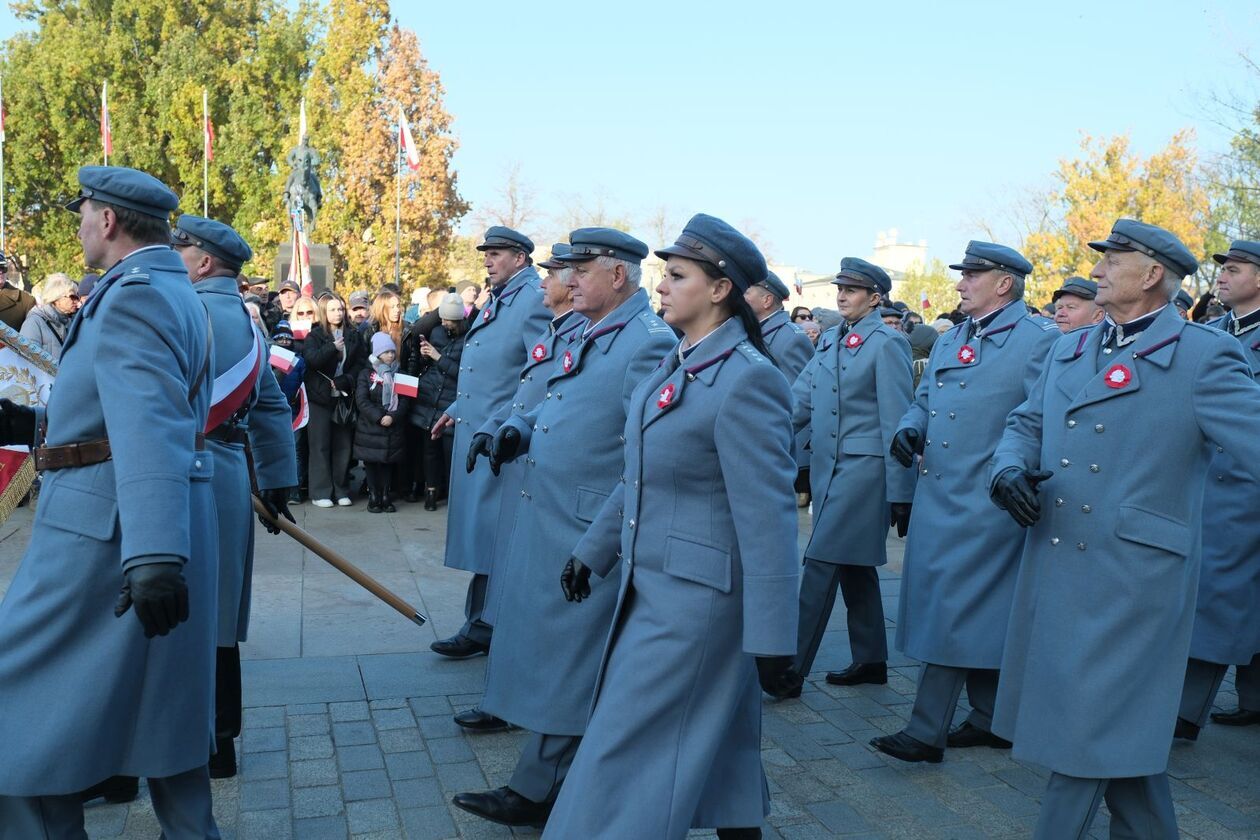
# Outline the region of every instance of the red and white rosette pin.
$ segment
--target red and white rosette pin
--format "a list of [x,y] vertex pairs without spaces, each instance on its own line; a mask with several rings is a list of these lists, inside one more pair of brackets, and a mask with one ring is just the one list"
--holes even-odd
[[957,356],[959,361],[964,364],[971,364],[975,362],[976,358],[976,354],[974,348],[969,345],[965,344],[959,349]]
[[855,332],[851,332],[844,340],[844,345],[849,349],[857,349],[863,342],[862,336]]
[[546,349],[544,344],[540,343],[534,346],[531,351],[531,356],[536,362],[541,361],[546,357]]
[[659,393],[657,402],[658,408],[664,409],[672,403],[676,389],[674,383],[669,383],[663,387]]
[[1105,384],[1110,388],[1115,389],[1120,389],[1125,387],[1132,381],[1132,372],[1122,364],[1115,364],[1108,369],[1104,375]]
[[563,371],[566,373],[570,372],[573,366],[573,358],[570,351],[566,350],[563,357],[562,362]]
[[484,311],[482,315],[482,321],[489,321],[491,313],[488,306]]

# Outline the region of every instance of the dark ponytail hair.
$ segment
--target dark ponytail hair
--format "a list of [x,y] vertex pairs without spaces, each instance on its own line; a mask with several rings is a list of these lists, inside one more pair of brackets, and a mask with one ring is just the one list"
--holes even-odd
[[[734,282],[730,280],[732,288],[723,303],[729,314],[739,320],[743,326],[750,344],[777,367],[777,362],[766,345],[758,319]],[[698,261],[708,277],[713,280],[729,278],[720,268],[706,261]]]

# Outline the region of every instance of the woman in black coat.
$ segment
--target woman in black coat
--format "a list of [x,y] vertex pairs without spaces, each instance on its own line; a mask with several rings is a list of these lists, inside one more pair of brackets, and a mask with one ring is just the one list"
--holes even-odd
[[408,419],[409,437],[419,450],[425,483],[425,510],[436,510],[438,499],[445,494],[451,467],[453,432],[449,428],[435,441],[428,432],[448,406],[454,401],[464,341],[470,322],[464,318],[463,305],[457,294],[448,294],[439,307],[441,322],[433,328],[427,339],[422,335],[416,337],[417,349],[412,370],[406,372],[419,376],[419,395],[413,403]]
[[305,381],[310,411],[307,433],[309,453],[309,491],[313,506],[328,508],[335,503],[346,507],[351,504],[350,491],[345,481],[354,435],[354,425],[333,422],[337,399],[353,401],[356,381],[367,362],[368,351],[362,335],[347,323],[347,312],[344,300],[332,294],[319,301],[319,322],[311,329],[302,351],[307,368]]

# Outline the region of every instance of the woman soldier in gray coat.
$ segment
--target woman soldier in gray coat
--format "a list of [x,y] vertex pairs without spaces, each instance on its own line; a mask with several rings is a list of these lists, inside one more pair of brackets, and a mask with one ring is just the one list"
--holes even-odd
[[757,682],[777,693],[796,646],[796,516],[788,382],[765,354],[759,326],[740,294],[767,274],[764,259],[751,241],[720,219],[695,215],[674,245],[656,254],[668,261],[660,290],[665,320],[685,333],[681,343],[633,393],[625,428],[625,474],[565,568],[561,583],[567,597],[578,602],[590,593],[589,574],[605,575],[623,558],[620,592],[587,732],[548,822],[544,837],[683,838],[691,827],[717,827],[719,838],[757,838],[770,801],[760,758],[760,698]]

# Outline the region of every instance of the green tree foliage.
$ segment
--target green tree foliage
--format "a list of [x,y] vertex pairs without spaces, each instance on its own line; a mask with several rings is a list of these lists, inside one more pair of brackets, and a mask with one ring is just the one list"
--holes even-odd
[[[947,263],[939,259],[932,259],[926,266],[916,263],[899,278],[895,281],[891,296],[895,300],[903,301],[910,306],[911,310],[922,314],[925,320],[930,322],[936,315],[950,311],[956,308],[959,299],[955,287],[957,283],[957,276],[948,269]],[[922,294],[926,290],[930,306],[925,310],[921,308]]]
[[77,167],[100,162],[99,107],[101,82],[107,79],[114,149],[109,162],[149,171],[181,193],[181,212],[202,213],[202,90],[207,88],[216,141],[209,171],[209,215],[231,223],[253,244],[256,256],[247,273],[270,275],[277,245],[289,241],[289,222],[282,198],[287,153],[297,142],[299,100],[307,97],[310,143],[323,159],[319,173],[326,199],[310,241],[331,244],[340,286],[371,288],[393,277],[398,103],[405,109],[422,159],[418,173],[403,167],[402,275],[416,286],[444,274],[455,222],[467,211],[449,164],[455,147],[438,74],[427,66],[414,33],[391,26],[388,0],[298,0],[23,0],[12,7],[31,27],[0,46],[6,114],[6,205],[10,251],[24,256],[32,277],[81,265],[75,217],[60,208],[77,190]]

